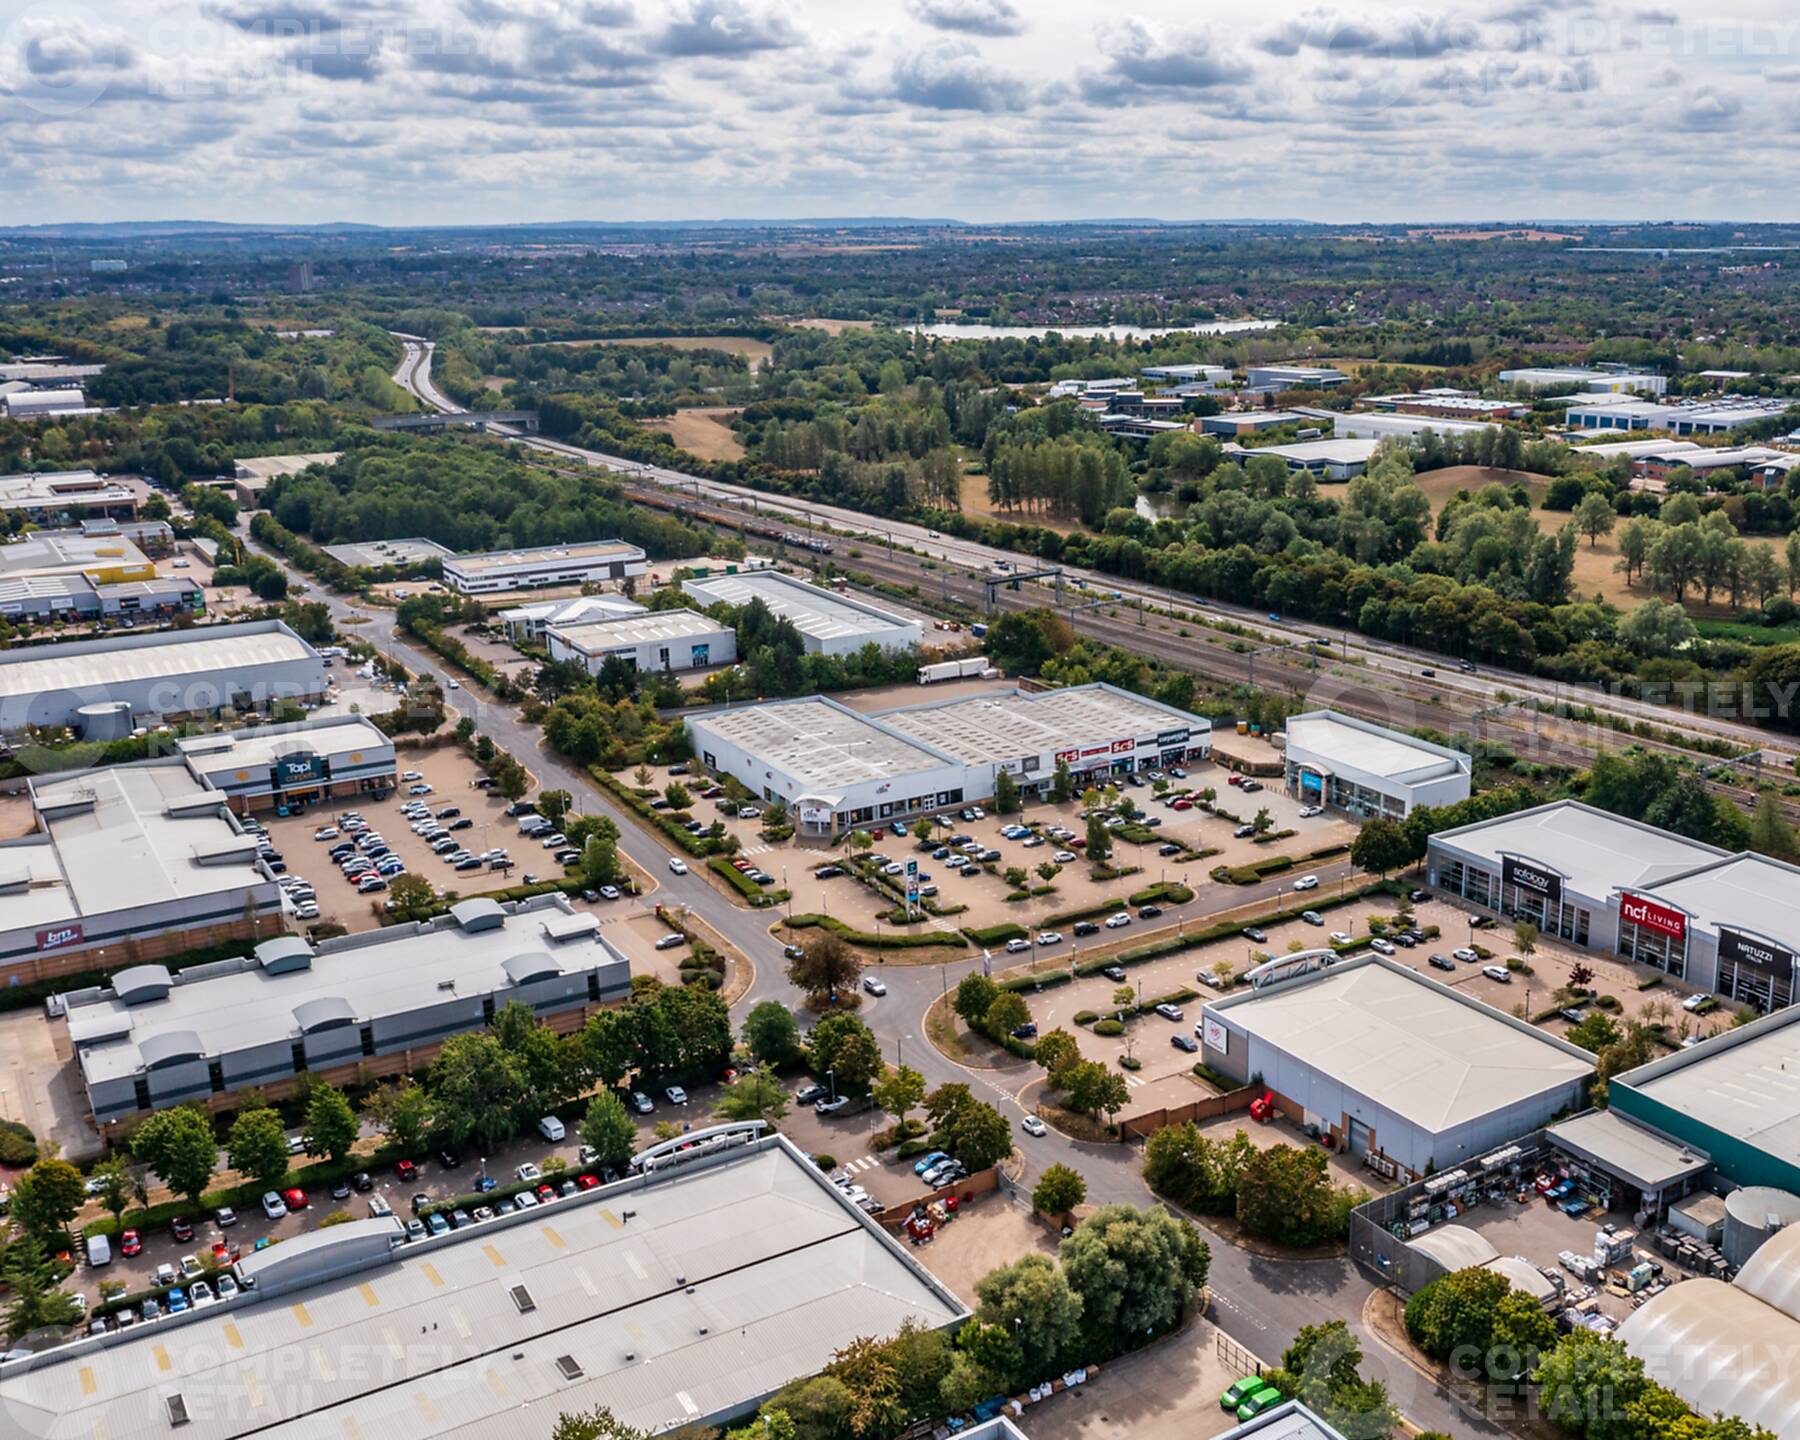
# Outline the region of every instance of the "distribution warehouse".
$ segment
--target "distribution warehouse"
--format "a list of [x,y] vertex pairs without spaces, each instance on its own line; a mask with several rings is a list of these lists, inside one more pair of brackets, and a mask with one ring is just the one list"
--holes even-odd
[[210,1103],[250,1086],[277,1096],[301,1073],[344,1084],[357,1074],[412,1073],[429,1062],[444,1039],[487,1026],[499,1007],[518,1000],[560,1030],[578,1027],[592,1009],[630,995],[630,961],[598,933],[599,919],[556,894],[504,905],[487,898],[465,899],[431,920],[324,940],[315,947],[296,935],[264,940],[251,956],[190,967],[173,976],[161,965],[145,964],[116,972],[110,986],[60,996],[93,1115],[103,1126],[142,1111],[195,1101]]
[[682,671],[729,663],[736,659],[736,631],[694,610],[665,610],[552,625],[543,633],[551,660],[579,664],[590,674],[597,674],[608,657],[616,657],[640,672]]
[[1569,800],[1432,835],[1426,863],[1431,884],[1500,914],[1530,920],[1546,934],[1656,968],[1701,990],[1712,990],[1762,1011],[1789,1005],[1795,996],[1795,956],[1800,953],[1800,869],[1758,854],[1727,852]]
[[1351,1155],[1376,1155],[1413,1177],[1451,1168],[1541,1126],[1561,1111],[1579,1106],[1594,1069],[1593,1055],[1395,962],[1373,956],[1317,968],[1287,956],[1262,968],[1288,974],[1204,1007],[1202,1057],[1207,1065],[1241,1083],[1266,1085],[1290,1120],[1313,1127]]
[[397,1440],[546,1438],[557,1414],[584,1415],[602,1407],[633,1432],[702,1431],[746,1414],[790,1381],[822,1371],[855,1336],[891,1337],[909,1322],[930,1331],[958,1325],[968,1310],[784,1138],[737,1128],[694,1132],[687,1156],[645,1151],[647,1172],[559,1201],[549,1216],[534,1208],[410,1243],[393,1215],[311,1231],[238,1261],[239,1294],[127,1332],[66,1344],[0,1380],[0,1405],[17,1440],[127,1440],[174,1433],[201,1439],[317,1440],[323,1436]]
[[467,595],[588,584],[642,577],[646,573],[647,559],[644,549],[615,539],[505,551],[455,555],[442,559],[444,584]]
[[682,589],[706,608],[723,603],[738,608],[760,599],[776,617],[788,620],[797,628],[806,652],[848,656],[871,642],[886,650],[901,650],[920,645],[924,631],[921,623],[772,570],[683,580]]
[[1077,781],[1206,758],[1212,745],[1208,720],[1102,683],[1046,692],[1015,691],[953,699],[866,716],[821,696],[737,707],[687,717],[692,749],[710,769],[734,776],[763,798],[785,801],[805,834],[831,834],[863,824],[988,798],[1002,769],[1014,774],[1022,795],[1047,792],[1059,763],[1067,766]]
[[1472,756],[1332,711],[1314,711],[1288,718],[1285,733],[1285,784],[1288,791],[1304,801],[1363,817],[1403,818],[1419,807],[1437,807],[1467,799],[1471,793]]
[[222,709],[266,709],[281,699],[313,704],[323,699],[329,682],[321,655],[283,622],[264,621],[22,647],[0,652],[0,733],[14,734],[31,726],[71,728],[88,738],[118,738],[114,733],[88,736],[98,713],[83,717],[84,707],[106,711],[106,723],[128,730],[166,718],[211,714]]

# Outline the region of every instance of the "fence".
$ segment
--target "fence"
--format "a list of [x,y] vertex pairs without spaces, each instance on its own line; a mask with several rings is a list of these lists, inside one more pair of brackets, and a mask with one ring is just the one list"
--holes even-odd
[[1120,1120],[1117,1125],[1122,1139],[1144,1138],[1167,1126],[1212,1119],[1247,1110],[1254,1099],[1265,1090],[1266,1086],[1252,1085],[1240,1087],[1222,1095],[1206,1097],[1181,1105],[1143,1112]]
[[1249,1350],[1215,1327],[1215,1353],[1221,1365],[1227,1372],[1240,1376],[1263,1375],[1266,1369],[1264,1362]]
[[953,1185],[935,1190],[925,1190],[918,1196],[875,1213],[873,1219],[886,1229],[897,1229],[903,1226],[918,1205],[928,1205],[954,1195],[960,1207],[978,1196],[991,1193],[1000,1186],[998,1167],[990,1167],[969,1176]]

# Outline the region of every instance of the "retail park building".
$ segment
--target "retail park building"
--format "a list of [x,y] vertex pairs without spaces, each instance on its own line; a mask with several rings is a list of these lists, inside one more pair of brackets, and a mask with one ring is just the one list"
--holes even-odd
[[1546,935],[1662,970],[1672,977],[1760,1010],[1783,1008],[1794,1000],[1796,957],[1800,952],[1800,869],[1752,852],[1734,854],[1569,800],[1435,834],[1428,844],[1427,869],[1430,884],[1496,914],[1531,921]]
[[999,772],[1008,771],[1024,795],[1048,794],[1060,761],[1080,785],[1135,770],[1205,760],[1211,752],[1211,723],[1201,717],[1103,683],[1045,692],[1014,691],[941,701],[866,716],[822,696],[729,708],[687,717],[692,750],[709,769],[734,776],[760,797],[784,801],[803,833],[825,834],[992,797]]
[[1473,759],[1468,754],[1330,711],[1314,711],[1288,718],[1285,731],[1284,760],[1286,789],[1298,798],[1360,817],[1404,818],[1417,808],[1445,806],[1470,797]]

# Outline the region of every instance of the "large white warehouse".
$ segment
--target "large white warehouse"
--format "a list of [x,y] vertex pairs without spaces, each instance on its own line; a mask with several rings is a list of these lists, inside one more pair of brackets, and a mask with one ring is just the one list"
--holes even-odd
[[789,620],[798,629],[806,652],[830,655],[851,655],[870,642],[885,650],[903,650],[921,644],[923,623],[828,590],[772,569],[683,580],[681,588],[704,608],[723,603],[738,608],[760,599],[775,616]]
[[1293,716],[1286,723],[1285,782],[1287,790],[1303,800],[1361,817],[1405,818],[1414,808],[1443,806],[1470,797],[1473,759],[1467,754],[1328,710]]
[[730,663],[736,659],[736,632],[696,610],[659,611],[550,627],[544,633],[549,655],[554,661],[579,663],[591,674],[597,674],[608,656],[617,656],[640,672],[682,671]]

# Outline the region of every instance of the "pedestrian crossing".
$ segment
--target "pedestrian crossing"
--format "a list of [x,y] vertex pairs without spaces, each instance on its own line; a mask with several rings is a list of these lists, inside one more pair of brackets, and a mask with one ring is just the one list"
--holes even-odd
[[856,1159],[842,1162],[839,1167],[845,1174],[852,1174],[878,1167],[881,1162],[877,1157],[867,1154]]
[[774,851],[778,847],[771,844],[762,844],[758,845],[742,845],[736,853],[744,857],[750,857]]
[[1148,1083],[1144,1078],[1127,1072],[1124,1077],[1125,1083],[1128,1088],[1138,1088]]

